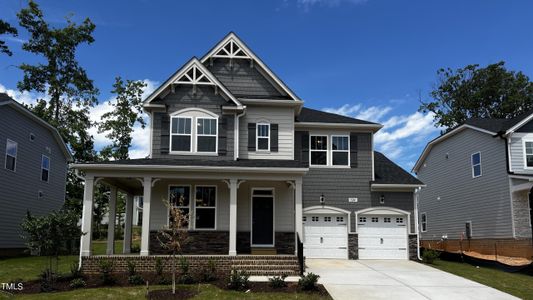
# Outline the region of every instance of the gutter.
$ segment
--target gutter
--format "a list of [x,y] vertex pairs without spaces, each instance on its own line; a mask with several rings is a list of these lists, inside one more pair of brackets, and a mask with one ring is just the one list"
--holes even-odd
[[239,131],[240,117],[244,116],[246,113],[246,106],[243,106],[243,111],[240,113],[235,115],[234,130],[234,160],[238,160],[239,158]]
[[418,195],[421,189],[421,187],[419,187],[414,190],[414,204],[415,224],[415,228],[417,236],[417,259],[422,262],[420,251],[420,236],[419,225],[418,206]]

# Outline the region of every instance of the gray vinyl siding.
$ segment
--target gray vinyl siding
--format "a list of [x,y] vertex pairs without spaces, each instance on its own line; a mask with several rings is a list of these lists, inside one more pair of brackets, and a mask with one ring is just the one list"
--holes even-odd
[[[67,164],[66,159],[50,130],[28,117],[8,106],[0,106],[0,156],[0,248],[24,248],[24,243],[20,236],[20,223],[28,211],[36,215],[44,215],[54,210],[60,209],[64,202],[65,194]],[[18,148],[16,166],[16,172],[5,169],[6,143],[7,139],[17,142]],[[47,155],[50,159],[49,183],[41,181],[41,155]],[[38,201],[38,190],[43,192],[43,199]],[[30,133],[35,134],[35,141],[30,141]]]
[[231,93],[238,97],[260,98],[265,99],[273,98],[275,99],[286,96],[286,93],[282,93],[275,88],[273,84],[268,81],[260,72],[256,64],[250,65],[250,61],[246,59],[233,59],[231,67],[229,63],[229,59],[217,58],[212,61],[206,62],[207,68],[229,89]]
[[[222,105],[230,105],[219,93],[215,95],[215,89],[211,86],[196,86],[196,94],[193,94],[192,86],[186,85],[180,85],[175,87],[175,93],[169,93],[161,102],[167,106],[167,111],[163,112],[156,112],[152,113],[153,119],[152,146],[152,158],[159,158],[166,157],[188,159],[192,160],[197,159],[232,160],[234,155],[233,151],[234,145],[234,115],[222,115]],[[202,108],[218,115],[219,117],[219,136],[221,132],[220,122],[221,118],[225,118],[226,124],[226,154],[217,156],[185,155],[178,155],[166,153],[162,150],[169,145],[169,138],[170,123],[164,123],[164,117],[186,108]],[[219,146],[222,140],[219,138]]]
[[[294,113],[293,108],[281,107],[265,107],[249,106],[244,116],[240,118],[239,122],[239,157],[246,159],[294,159]],[[248,151],[248,123],[265,123],[278,124],[278,151],[274,152],[272,151],[268,153],[257,151]]]
[[512,172],[520,174],[533,174],[533,168],[526,168],[525,165],[524,140],[533,141],[533,133],[527,133],[522,132],[518,133],[512,133],[509,144],[511,158],[510,162],[511,164],[511,168]]
[[[418,178],[428,186],[421,190],[419,200],[419,213],[427,213],[427,231],[420,236],[424,239],[440,239],[443,235],[447,235],[449,239],[457,239],[464,230],[466,221],[472,221],[473,238],[509,238],[513,236],[512,229],[512,220],[510,204],[510,193],[509,182],[506,170],[506,152],[504,140],[471,129],[467,129],[433,146],[430,152],[419,171]],[[482,177],[472,178],[471,155],[477,152],[481,152]]]
[[[371,192],[371,203],[372,207],[390,207],[400,209],[406,211],[410,213],[410,226],[411,224],[410,232],[415,234],[414,201],[414,196],[412,192]],[[385,199],[384,204],[380,204],[380,197],[383,195]]]
[[[372,207],[370,187],[370,182],[372,178],[371,139],[369,133],[358,133],[357,139],[358,150],[357,157],[358,162],[357,167],[347,168],[334,168],[310,167],[309,171],[303,178],[303,208],[320,205],[319,199],[322,194],[325,198],[325,205],[340,208],[351,212],[352,226],[351,231],[355,230],[355,221],[353,212],[367,208]],[[358,197],[358,203],[349,203],[348,198]]]

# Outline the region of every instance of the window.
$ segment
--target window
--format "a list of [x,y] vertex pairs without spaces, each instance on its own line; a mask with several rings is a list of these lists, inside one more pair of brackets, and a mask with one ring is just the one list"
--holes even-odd
[[524,142],[524,146],[525,160],[526,168],[533,168],[533,141],[526,141]]
[[258,123],[256,126],[256,149],[259,151],[270,151],[270,124]]
[[305,216],[302,217],[304,223],[305,222],[307,221],[307,217]]
[[[190,186],[169,186],[169,201],[171,205],[180,209],[185,216],[189,217],[190,209]],[[188,223],[189,225],[188,219],[182,226],[188,228]],[[173,223],[172,217],[169,212],[169,223]]]
[[217,136],[217,119],[209,118],[197,118],[197,152],[216,152]]
[[349,140],[349,136],[332,136],[332,149],[331,147],[332,155],[332,165],[338,165],[347,166],[349,163],[349,145],[348,147]]
[[50,160],[48,156],[42,155],[41,168],[41,180],[46,182],[50,181],[49,180]]
[[14,171],[16,170],[16,166],[17,154],[18,144],[15,142],[8,139],[7,138],[6,147],[6,148],[5,168],[9,170]]
[[171,123],[171,132],[170,147],[171,151],[179,151],[188,152],[192,151],[191,148],[191,144],[192,132],[191,128],[192,118],[188,117],[173,117]]
[[367,219],[366,221],[366,217],[359,217],[359,222],[362,223],[366,223]]
[[426,213],[422,213],[421,216],[421,230],[422,232],[426,232],[427,230],[427,215]]
[[371,222],[376,223],[380,220],[379,219],[378,217],[372,217],[371,220]]
[[196,186],[195,209],[195,229],[216,229],[216,203],[217,191],[215,186]]
[[389,217],[385,217],[384,219],[384,223],[391,223],[391,218]]
[[310,157],[311,155],[310,164],[313,165],[327,165],[328,141],[328,136],[311,136],[310,141]]
[[336,217],[336,221],[339,222],[344,222],[344,217]]
[[403,223],[404,221],[405,220],[401,217],[397,217],[396,219],[396,223]]
[[478,152],[473,154],[472,154],[471,158],[472,168],[472,174],[473,178],[479,177],[482,175],[481,160],[481,156],[480,152]]
[[315,216],[313,216],[312,219],[313,222],[318,222],[319,221],[319,217]]
[[324,221],[327,222],[331,222],[331,217],[324,217]]

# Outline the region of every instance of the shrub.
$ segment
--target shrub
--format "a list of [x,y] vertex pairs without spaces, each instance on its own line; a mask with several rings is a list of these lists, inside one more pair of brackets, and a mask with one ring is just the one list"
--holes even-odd
[[52,284],[54,279],[53,280],[54,275],[51,269],[47,268],[43,270],[39,276],[40,278],[40,291],[43,292],[49,292],[53,290]]
[[163,266],[162,259],[159,257],[157,257],[155,261],[155,272],[157,276],[162,276],[163,274]]
[[216,261],[210,258],[208,261],[207,265],[205,266],[204,267],[202,271],[202,280],[205,282],[211,282],[216,280],[217,279],[216,270]]
[[249,276],[244,270],[238,271],[234,269],[231,272],[228,285],[228,288],[234,290],[244,290],[248,288],[249,280]]
[[281,275],[283,276],[276,276],[269,278],[269,286],[273,288],[280,288],[285,287],[287,286],[287,282],[286,284],[285,280],[287,276],[285,275]]
[[189,271],[189,267],[190,265],[186,257],[181,257],[179,262],[180,272],[181,274],[179,278],[179,283],[184,284],[189,284],[194,283],[194,278],[190,275]]
[[79,267],[78,263],[75,263],[75,262],[71,264],[70,269],[70,273],[72,278],[78,278],[82,277],[81,269]]
[[158,284],[161,285],[168,285],[172,284],[172,280],[168,278],[164,277],[162,277],[158,280]]
[[306,275],[302,275],[298,282],[298,284],[302,290],[312,290],[317,288],[317,283],[320,276],[313,273],[309,273]]
[[86,282],[81,278],[73,278],[75,279],[71,280],[69,286],[74,289],[81,288],[85,287],[86,286]]
[[130,277],[136,275],[136,266],[134,262],[130,260],[127,261],[127,266],[128,274]]
[[133,274],[128,277],[128,283],[132,285],[141,285],[145,282],[142,276],[138,274]]
[[424,263],[429,264],[433,264],[433,263],[440,255],[440,253],[438,251],[430,249],[424,249],[423,253],[422,254],[422,259]]
[[115,283],[116,281],[114,277],[112,276],[112,272],[114,267],[113,262],[110,260],[102,260],[99,262],[99,266],[101,274],[101,278],[104,285],[111,285]]

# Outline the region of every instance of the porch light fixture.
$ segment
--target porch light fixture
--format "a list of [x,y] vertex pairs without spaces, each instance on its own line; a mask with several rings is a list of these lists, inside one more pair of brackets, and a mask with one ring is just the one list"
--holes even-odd
[[323,194],[320,196],[320,204],[323,205],[325,204],[325,198]]
[[382,194],[381,193],[380,200],[380,204],[384,204],[385,202],[385,196]]

